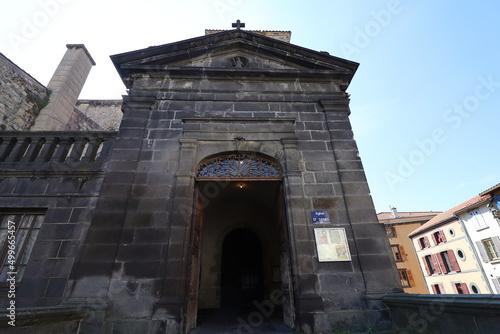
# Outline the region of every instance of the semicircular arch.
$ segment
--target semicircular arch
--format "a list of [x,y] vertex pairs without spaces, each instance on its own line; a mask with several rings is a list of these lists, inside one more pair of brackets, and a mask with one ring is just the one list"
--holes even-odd
[[198,180],[219,178],[220,179],[265,179],[281,180],[283,176],[283,171],[280,164],[274,159],[268,156],[255,152],[247,151],[245,152],[237,151],[222,153],[205,158],[198,166],[196,172],[196,177]]

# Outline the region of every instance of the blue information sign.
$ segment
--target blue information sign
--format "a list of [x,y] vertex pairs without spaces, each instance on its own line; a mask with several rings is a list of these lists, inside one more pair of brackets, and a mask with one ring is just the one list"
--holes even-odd
[[328,212],[324,211],[312,211],[311,213],[312,219],[312,223],[315,224],[329,224],[330,222]]

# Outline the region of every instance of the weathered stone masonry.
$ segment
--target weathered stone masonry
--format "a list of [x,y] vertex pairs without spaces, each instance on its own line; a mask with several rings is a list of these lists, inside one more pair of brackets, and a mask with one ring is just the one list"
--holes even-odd
[[2,54],[0,54],[0,130],[10,130],[25,131],[30,129],[33,125],[41,109],[48,103],[49,97],[49,90],[21,69]]
[[[8,132],[1,132],[0,157],[0,205],[3,212],[34,210],[46,215],[37,237],[23,276],[18,278],[18,284],[15,301],[19,310],[18,317],[20,328],[23,320],[22,308],[31,310],[30,314],[35,314],[38,308],[55,307],[62,303],[70,272],[86,234],[97,199],[107,164],[106,161],[115,133],[99,132]],[[0,301],[3,310],[8,305],[9,300],[3,286]],[[63,316],[59,321],[66,321]]]
[[[0,185],[2,206],[45,209],[46,217],[34,250],[38,253],[29,262],[20,289],[20,307],[31,307],[41,314],[52,314],[54,325],[43,329],[58,330],[72,324],[63,320],[71,314],[80,332],[105,333],[186,333],[196,325],[200,263],[196,256],[204,236],[199,216],[218,215],[216,207],[204,212],[198,207],[201,182],[197,176],[197,167],[211,157],[244,152],[267,159],[278,166],[283,176],[264,189],[275,191],[282,202],[268,196],[270,208],[254,214],[254,224],[267,223],[276,244],[270,264],[279,266],[286,275],[274,284],[289,292],[283,319],[285,324],[307,333],[328,331],[333,326],[343,329],[391,329],[390,317],[381,299],[384,294],[398,290],[400,285],[384,230],[377,220],[349,121],[349,100],[346,90],[359,64],[247,31],[235,30],[215,33],[193,39],[112,56],[113,61],[129,92],[123,99],[123,116],[118,133],[92,132],[38,132],[3,137],[0,146],[0,167],[8,172]],[[331,222],[326,227],[345,227],[352,261],[343,262],[318,262],[311,211],[328,211]],[[45,122],[63,124],[73,116],[87,124],[98,123],[99,103],[82,101],[79,106],[81,115],[46,116]],[[88,56],[80,45],[69,45],[71,55]],[[42,318],[25,313],[26,326],[33,326]],[[215,292],[211,305],[217,307],[222,302]],[[103,103],[102,108],[117,108],[113,101]],[[104,151],[94,150],[98,143]],[[264,299],[271,298],[266,289]]]
[[[232,31],[111,57],[130,92],[123,104],[124,116],[80,261],[73,270],[69,298],[89,298],[108,286],[108,298],[113,306],[107,316],[107,327],[119,331],[128,328],[166,328],[169,333],[182,331],[186,317],[186,284],[189,262],[188,257],[191,234],[191,220],[196,167],[205,157],[222,152],[251,151],[273,157],[281,163],[286,173],[284,181],[288,211],[288,224],[292,241],[293,272],[299,284],[295,294],[298,326],[305,332],[326,331],[333,322],[348,329],[352,326],[390,328],[390,319],[381,302],[381,295],[399,287],[384,232],[377,222],[370,195],[349,122],[348,98],[345,90],[357,64],[243,31]],[[310,215],[313,210],[330,211],[333,226],[346,228],[353,262],[317,263]]]

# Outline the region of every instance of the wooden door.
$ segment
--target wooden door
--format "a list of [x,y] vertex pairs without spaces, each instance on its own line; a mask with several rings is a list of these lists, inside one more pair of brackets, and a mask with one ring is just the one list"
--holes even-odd
[[294,297],[291,262],[290,253],[289,235],[286,215],[286,211],[283,192],[283,184],[281,184],[279,194],[277,199],[278,215],[280,234],[280,266],[283,297],[283,320],[286,325],[291,328],[295,328],[295,316]]
[[201,240],[202,217],[201,201],[198,195],[197,198],[191,238],[190,250],[189,255],[190,263],[188,271],[188,281],[185,318],[184,333],[188,333],[191,329],[195,328],[197,323],[198,301],[199,285],[201,261],[201,253],[200,255]]

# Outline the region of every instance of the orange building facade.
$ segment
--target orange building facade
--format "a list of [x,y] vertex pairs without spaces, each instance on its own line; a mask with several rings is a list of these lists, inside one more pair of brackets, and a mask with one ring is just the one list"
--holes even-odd
[[392,208],[391,212],[382,212],[377,214],[379,223],[384,224],[389,240],[394,258],[396,263],[403,288],[406,293],[423,294],[428,294],[429,292],[411,240],[408,235],[415,230],[438,214],[440,212],[398,212],[396,208]]

